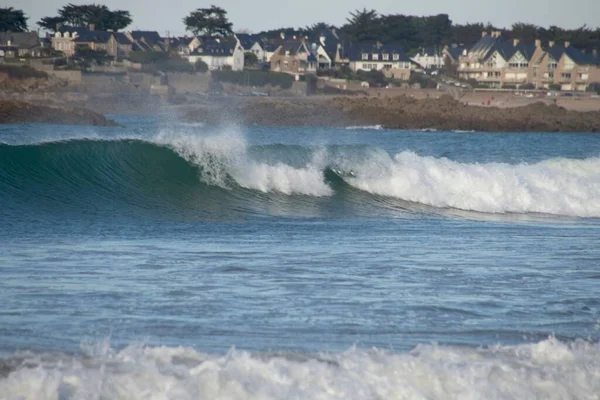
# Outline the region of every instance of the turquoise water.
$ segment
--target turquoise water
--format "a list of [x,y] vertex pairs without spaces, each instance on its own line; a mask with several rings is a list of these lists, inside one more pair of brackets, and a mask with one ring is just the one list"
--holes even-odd
[[600,136],[583,134],[483,134],[464,132],[407,132],[358,127],[351,129],[205,127],[177,123],[158,117],[120,118],[124,128],[95,128],[40,125],[0,126],[0,323],[0,399],[271,398],[593,398],[600,389]]

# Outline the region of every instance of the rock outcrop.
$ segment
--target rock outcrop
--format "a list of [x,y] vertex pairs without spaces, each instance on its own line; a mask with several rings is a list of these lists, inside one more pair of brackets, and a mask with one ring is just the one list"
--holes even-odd
[[5,100],[0,100],[0,123],[9,123],[13,124],[32,123],[66,124],[81,125],[106,126],[118,126],[115,122],[106,118],[102,115],[83,108],[71,107],[52,107],[36,105],[29,103],[19,101]]

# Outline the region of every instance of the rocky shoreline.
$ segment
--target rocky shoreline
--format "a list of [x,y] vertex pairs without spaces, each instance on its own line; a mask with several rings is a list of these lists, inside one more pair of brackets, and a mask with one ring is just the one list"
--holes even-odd
[[86,125],[99,126],[118,126],[118,124],[102,115],[86,109],[77,107],[48,107],[20,101],[6,100],[0,100],[0,124],[14,124],[37,123],[60,124]]
[[293,99],[255,98],[240,100],[215,100],[204,106],[197,106],[186,112],[181,118],[188,122],[215,123],[234,120],[238,123],[246,125],[275,126],[321,126],[344,127],[362,125],[378,125],[390,129],[421,130],[425,129],[494,132],[600,132],[600,111],[590,111],[586,112],[570,111],[556,105],[540,102],[520,107],[506,108],[483,106],[468,106],[448,96],[443,96],[436,99],[416,99],[406,96],[395,97],[349,97]]

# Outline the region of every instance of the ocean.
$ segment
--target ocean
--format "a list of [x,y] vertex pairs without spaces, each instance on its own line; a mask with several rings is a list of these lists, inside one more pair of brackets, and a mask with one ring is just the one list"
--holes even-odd
[[115,117],[123,127],[107,128],[48,125],[0,125],[0,399],[599,399],[600,384],[600,134],[482,134],[473,132],[397,131],[377,127],[329,128],[273,128],[182,124],[167,115]]

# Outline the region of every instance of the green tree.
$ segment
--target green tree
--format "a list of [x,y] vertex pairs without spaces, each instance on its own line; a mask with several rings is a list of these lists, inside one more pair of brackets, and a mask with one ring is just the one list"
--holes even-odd
[[310,37],[318,35],[321,33],[325,31],[329,31],[333,29],[336,29],[336,27],[330,24],[328,24],[324,22],[320,22],[309,26],[304,29],[305,34],[309,36]]
[[228,19],[226,11],[222,8],[212,5],[208,8],[201,8],[197,9],[184,18],[182,19],[187,30],[193,33],[197,36],[223,37],[233,35],[232,24]]
[[0,31],[26,32],[28,30],[28,26],[27,21],[28,19],[22,10],[15,9],[12,7],[8,7],[6,8],[0,8]]
[[107,6],[94,4],[84,5],[75,5],[70,3],[58,10],[58,16],[52,17],[45,17],[38,21],[38,25],[46,30],[56,31],[58,24],[65,24],[76,27],[87,27],[94,24],[94,29],[104,31],[110,30],[117,31],[125,28],[132,23],[132,19],[129,11],[119,10],[112,11]]
[[343,30],[350,40],[355,42],[372,41],[380,40],[382,32],[381,27],[381,20],[378,14],[375,10],[367,10],[366,8],[362,10],[356,10],[353,12],[349,12],[351,17],[347,18],[347,24],[342,27]]

